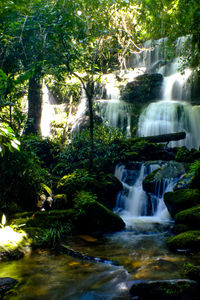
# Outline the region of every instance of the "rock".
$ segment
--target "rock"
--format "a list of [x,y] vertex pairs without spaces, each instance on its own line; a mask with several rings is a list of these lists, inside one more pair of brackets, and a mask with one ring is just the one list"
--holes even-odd
[[134,81],[130,82],[122,89],[121,94],[121,99],[128,102],[133,103],[147,103],[153,100],[160,98],[161,92],[161,87],[163,79],[163,76],[160,74],[144,74],[137,77],[136,77]]
[[198,205],[185,210],[181,211],[174,216],[176,224],[182,224],[187,225],[188,228],[192,230],[195,229],[196,231],[196,229],[200,230],[200,205]]
[[188,150],[185,146],[178,148],[178,150],[176,154],[175,160],[181,162],[193,162],[198,159],[200,158],[200,151],[199,151],[195,149]]
[[170,249],[173,250],[177,251],[178,250],[186,250],[195,252],[200,250],[200,232],[199,230],[197,231],[187,231],[180,234],[176,236],[170,237],[167,241],[167,243]]
[[200,206],[200,191],[196,189],[182,189],[172,192],[168,192],[164,194],[164,201],[168,209],[168,210],[172,217],[173,217],[178,213],[183,210],[190,208],[199,204]]
[[75,220],[75,225],[79,233],[88,233],[99,232],[101,233],[118,231],[125,228],[125,224],[122,219],[100,203],[94,200],[95,198],[91,193],[82,191],[77,194],[75,200],[76,204],[74,208],[78,215],[76,222]]
[[77,195],[74,199],[74,205],[72,209],[59,210],[51,210],[47,212],[43,211],[35,212],[33,216],[26,221],[26,227],[34,227],[42,229],[47,229],[56,227],[56,224],[60,224],[63,226],[70,227],[73,232],[72,233],[80,234],[84,233],[89,234],[96,232],[102,233],[116,231],[124,229],[125,225],[122,219],[117,215],[103,205],[96,201],[96,196],[89,192],[81,191]]
[[194,265],[190,263],[185,263],[184,266],[183,272],[189,279],[197,281],[199,284],[200,282],[200,265]]
[[17,280],[14,279],[9,277],[2,277],[4,278],[0,278],[0,296],[2,296],[3,297],[7,291],[8,291],[14,287],[17,283]]
[[159,280],[155,281],[143,280],[139,280],[133,281],[131,286],[130,293],[133,298],[130,299],[144,300],[148,300],[152,299],[159,300],[197,300],[199,296],[199,287],[197,282],[192,280],[186,279],[176,279],[172,280]]
[[147,175],[143,181],[143,189],[147,192],[153,193],[155,192],[155,188],[158,182],[160,182],[164,180],[170,180],[179,178],[184,172],[185,174],[185,168],[183,164],[181,163],[176,162],[172,161],[169,161],[159,169],[156,170],[151,173],[152,174]]

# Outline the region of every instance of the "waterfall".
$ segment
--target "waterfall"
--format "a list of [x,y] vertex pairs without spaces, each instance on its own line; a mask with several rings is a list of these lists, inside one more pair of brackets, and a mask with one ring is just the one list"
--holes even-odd
[[[200,129],[199,106],[193,106],[188,102],[190,99],[190,94],[188,86],[188,80],[192,72],[190,69],[185,69],[181,74],[179,70],[179,65],[180,57],[175,57],[172,62],[157,69],[157,72],[162,74],[164,78],[162,89],[162,99],[148,105],[148,107],[144,109],[139,119],[138,126],[138,136],[150,136],[169,133],[174,133],[182,131],[186,131],[186,139],[181,141],[171,142],[168,145],[172,147],[177,146],[185,146],[189,149],[194,148],[198,149],[200,144]],[[180,49],[187,38],[181,37],[176,41],[176,52],[178,56],[180,53]],[[159,48],[159,45],[155,48]],[[153,50],[157,52],[159,50]]]
[[50,135],[51,129],[51,123],[55,116],[55,108],[56,102],[54,98],[50,92],[45,84],[43,82],[42,93],[43,91],[42,104],[42,111],[40,129],[41,127],[41,132],[42,136],[46,137]]
[[160,167],[165,163],[161,162],[145,162],[147,163],[134,162],[127,165],[121,164],[117,164],[115,171],[115,176],[122,182],[123,186],[123,190],[118,194],[116,202],[115,211],[117,213],[123,218],[128,228],[133,228],[147,224],[159,223],[161,224],[165,223],[169,223],[170,217],[166,207],[164,203],[163,198],[164,193],[168,191],[172,191],[174,186],[177,181],[177,178],[168,179],[164,179],[157,181],[152,192],[153,193],[146,193],[143,189],[142,183],[145,177],[152,172]]
[[42,94],[43,92],[42,99],[42,108],[41,121],[40,125],[41,131],[42,136],[45,137],[51,136],[52,132],[51,133],[52,122],[57,120],[59,121],[62,117],[62,116],[65,112],[66,108],[66,104],[57,104],[56,101],[54,97],[47,87],[43,81]]

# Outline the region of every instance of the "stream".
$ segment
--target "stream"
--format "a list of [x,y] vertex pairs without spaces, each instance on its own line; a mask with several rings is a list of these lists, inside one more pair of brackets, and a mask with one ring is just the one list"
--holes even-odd
[[13,293],[6,297],[6,299],[13,300],[19,300],[23,299],[32,300],[63,300],[67,299],[78,300],[126,299],[130,299],[128,292],[129,281],[143,279],[169,279],[184,278],[182,271],[182,267],[185,261],[192,261],[194,264],[200,257],[186,256],[182,253],[176,254],[169,251],[166,247],[166,238],[168,235],[167,231],[160,232],[155,226],[151,231],[140,233],[133,230],[128,230],[107,235],[98,240],[92,239],[87,236],[70,237],[65,243],[76,250],[91,256],[111,260],[115,265],[108,263],[102,263],[80,260],[64,254],[55,253],[43,250],[38,250],[20,260],[1,263],[0,277],[5,277],[9,276],[18,280],[20,284]]

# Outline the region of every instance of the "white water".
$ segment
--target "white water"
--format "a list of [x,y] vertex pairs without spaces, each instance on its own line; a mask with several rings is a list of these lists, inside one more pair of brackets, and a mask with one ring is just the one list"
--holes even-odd
[[66,106],[65,104],[57,104],[55,99],[45,84],[43,82],[42,93],[43,93],[42,98],[42,111],[40,127],[41,129],[41,133],[43,137],[51,136],[51,134],[52,122],[57,120],[61,119],[63,113],[65,112]]
[[119,214],[122,217],[126,224],[127,228],[133,228],[139,230],[143,229],[148,227],[148,231],[153,228],[153,224],[158,223],[162,224],[170,222],[170,217],[166,207],[164,203],[163,198],[164,193],[168,191],[172,191],[174,185],[177,181],[177,179],[164,179],[157,182],[154,188],[154,192],[148,194],[143,190],[142,183],[145,177],[152,172],[157,169],[161,167],[162,163],[155,162],[150,164],[148,163],[144,164],[140,163],[136,163],[126,169],[126,166],[122,164],[117,165],[115,171],[115,176],[122,182],[123,186],[123,190],[118,194],[116,203],[115,212]]
[[[193,106],[187,101],[190,101],[190,92],[188,84],[188,80],[192,72],[190,69],[185,69],[184,72],[180,73],[179,68],[179,56],[170,63],[157,69],[157,72],[164,75],[164,79],[162,89],[162,99],[152,103],[144,110],[139,119],[138,128],[138,136],[150,136],[169,133],[174,133],[184,131],[186,132],[186,139],[181,141],[173,142],[169,143],[169,146],[185,146],[190,149],[194,148],[198,149],[200,144],[200,111],[199,106]],[[179,53],[185,39],[183,37],[177,40],[176,51],[177,55]],[[147,61],[146,63],[148,67],[151,62]],[[160,48],[159,44],[156,48]]]

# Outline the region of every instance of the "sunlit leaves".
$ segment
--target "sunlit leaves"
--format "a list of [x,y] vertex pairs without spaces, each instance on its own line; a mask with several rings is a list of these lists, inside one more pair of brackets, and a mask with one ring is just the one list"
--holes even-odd
[[5,151],[10,150],[8,151],[18,150],[19,152],[19,147],[20,143],[18,139],[16,138],[14,133],[12,129],[6,124],[4,123],[0,123],[0,155],[4,157]]

